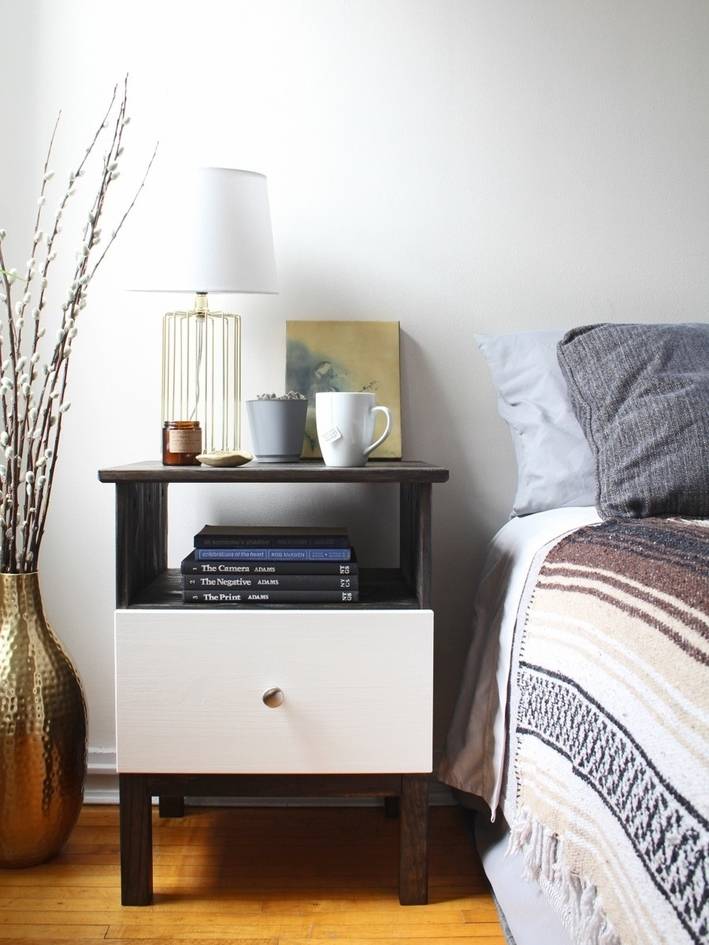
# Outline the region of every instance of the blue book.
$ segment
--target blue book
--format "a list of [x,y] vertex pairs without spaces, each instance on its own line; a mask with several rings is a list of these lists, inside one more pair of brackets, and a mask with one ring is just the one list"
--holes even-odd
[[351,557],[351,548],[277,548],[271,547],[261,548],[250,547],[246,548],[197,548],[194,553],[199,561],[212,560],[273,561],[349,561]]

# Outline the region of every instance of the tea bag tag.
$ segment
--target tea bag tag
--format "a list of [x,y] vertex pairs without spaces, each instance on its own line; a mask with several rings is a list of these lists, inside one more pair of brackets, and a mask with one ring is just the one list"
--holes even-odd
[[343,435],[337,426],[335,426],[330,429],[320,436],[320,438],[329,443],[334,442],[343,437]]

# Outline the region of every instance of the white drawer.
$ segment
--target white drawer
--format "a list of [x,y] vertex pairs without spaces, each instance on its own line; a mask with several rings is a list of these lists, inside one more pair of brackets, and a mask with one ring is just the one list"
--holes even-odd
[[[117,761],[119,772],[190,773],[378,773],[431,771],[432,761],[433,612],[429,611],[299,610],[232,611],[216,610],[157,611],[132,609],[115,611]],[[275,686],[283,690],[286,699],[278,708],[268,708],[262,701],[263,692]]]

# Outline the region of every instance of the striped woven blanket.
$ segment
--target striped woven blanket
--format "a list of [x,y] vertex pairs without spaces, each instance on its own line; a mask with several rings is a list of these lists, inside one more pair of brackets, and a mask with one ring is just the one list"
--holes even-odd
[[707,714],[707,665],[709,661],[709,522],[649,519],[584,527],[560,540],[541,562],[517,645],[515,698],[512,705],[517,799],[510,849],[523,851],[527,870],[560,913],[576,944],[592,945],[649,945],[709,942],[709,744]]

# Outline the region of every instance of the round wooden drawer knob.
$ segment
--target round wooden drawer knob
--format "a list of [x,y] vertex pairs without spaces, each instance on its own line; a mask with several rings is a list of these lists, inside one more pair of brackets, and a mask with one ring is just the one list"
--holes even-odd
[[263,693],[262,700],[267,707],[271,708],[276,708],[283,704],[285,697],[283,692],[278,686],[267,690]]

